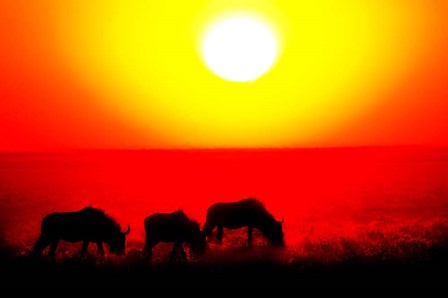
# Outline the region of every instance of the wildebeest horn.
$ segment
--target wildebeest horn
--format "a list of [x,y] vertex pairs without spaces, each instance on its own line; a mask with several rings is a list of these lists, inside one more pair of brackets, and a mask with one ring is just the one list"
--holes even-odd
[[126,231],[122,233],[125,235],[129,234],[130,230],[130,226],[128,223],[128,227]]

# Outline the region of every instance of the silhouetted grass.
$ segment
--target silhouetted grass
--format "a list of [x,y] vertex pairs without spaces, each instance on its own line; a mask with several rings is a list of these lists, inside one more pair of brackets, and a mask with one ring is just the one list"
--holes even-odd
[[[155,294],[180,294],[192,291],[213,295],[219,293],[233,293],[243,291],[262,293],[272,292],[281,293],[332,293],[336,291],[368,293],[388,293],[394,291],[414,293],[420,291],[426,295],[446,290],[445,277],[438,272],[444,272],[448,263],[448,242],[441,241],[430,246],[425,252],[425,257],[420,258],[416,256],[407,258],[389,257],[379,254],[373,255],[351,254],[339,259],[324,260],[309,256],[291,259],[288,250],[273,250],[267,247],[259,246],[253,248],[239,247],[210,251],[204,258],[193,258],[186,264],[169,264],[164,257],[148,262],[142,255],[141,249],[132,248],[122,257],[108,256],[103,262],[93,254],[82,260],[76,255],[66,255],[54,263],[44,257],[36,259],[26,254],[18,255],[4,246],[1,253],[1,270],[4,277],[2,291],[10,293],[34,294],[41,291],[59,293],[82,293],[94,291],[114,293],[145,293],[149,296]],[[325,248],[327,243],[322,244]]]

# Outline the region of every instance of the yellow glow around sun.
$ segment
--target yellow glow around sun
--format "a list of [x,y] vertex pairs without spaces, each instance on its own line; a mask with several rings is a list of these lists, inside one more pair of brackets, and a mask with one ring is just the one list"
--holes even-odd
[[[62,1],[54,27],[59,40],[60,57],[77,79],[97,97],[99,103],[141,131],[148,132],[152,147],[271,147],[312,145],[351,121],[376,104],[388,87],[395,84],[412,68],[422,49],[425,31],[422,27],[427,16],[418,1],[396,0],[361,1],[357,0],[334,1],[330,0],[303,1],[269,0],[193,0],[189,1],[143,0]],[[246,33],[244,27],[235,33],[243,44],[254,29],[260,35],[243,50],[238,46],[230,47],[237,22],[252,23]],[[244,21],[231,17],[250,16]]]
[[205,37],[202,48],[204,60],[208,66],[214,73],[223,78],[232,81],[242,82],[254,80],[265,73],[273,64],[276,57],[277,49],[275,37],[268,27],[260,21],[253,18],[245,17],[229,17],[214,24]]

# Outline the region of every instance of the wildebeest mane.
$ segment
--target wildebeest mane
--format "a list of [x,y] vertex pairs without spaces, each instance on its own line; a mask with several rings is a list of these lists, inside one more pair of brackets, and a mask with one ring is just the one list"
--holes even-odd
[[114,232],[116,231],[121,232],[121,227],[113,217],[107,214],[101,209],[95,208],[91,206],[88,206],[80,210],[80,213],[88,215],[93,215],[95,219],[96,218],[101,219],[103,224],[109,229]]
[[200,226],[199,222],[195,220],[188,217],[183,210],[184,209],[179,209],[176,211],[172,212],[172,215],[179,216],[177,217],[181,218],[187,222],[191,222],[190,223],[198,226],[198,227]]
[[266,218],[273,219],[271,220],[275,221],[275,217],[268,211],[263,203],[263,202],[258,199],[254,198],[246,198],[248,199],[243,199],[239,201],[242,205],[243,204],[250,206],[256,210],[259,214],[263,214]]

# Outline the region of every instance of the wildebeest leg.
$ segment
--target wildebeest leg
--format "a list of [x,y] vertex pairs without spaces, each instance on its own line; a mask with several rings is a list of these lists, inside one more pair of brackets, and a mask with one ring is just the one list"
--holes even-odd
[[173,248],[170,254],[170,259],[169,257],[170,262],[175,262],[176,258],[178,255],[179,252],[180,254],[182,263],[186,261],[186,254],[183,248],[182,242],[176,242],[173,244]]
[[173,245],[172,250],[170,254],[169,260],[170,262],[174,262],[175,260],[175,259],[177,252],[178,247],[176,241]]
[[252,245],[252,236],[253,228],[252,226],[248,226],[247,234],[248,238],[248,244],[250,248]]
[[203,230],[206,236],[209,236],[215,227],[215,225],[211,224],[210,221],[206,221],[206,224],[205,222]]
[[152,256],[152,248],[145,248],[144,255],[146,259],[150,260]]
[[183,247],[182,243],[179,243],[180,255],[181,253],[182,261],[185,262],[186,262],[187,258],[185,251]]
[[102,259],[106,258],[105,257],[105,254],[102,242],[100,241],[96,243],[97,245],[98,251]]
[[144,251],[144,255],[148,260],[151,259],[152,255],[152,251],[153,247],[157,244],[147,240],[145,243]]
[[51,241],[49,253],[50,258],[54,261],[55,259],[55,255],[56,251],[59,241],[59,239]]
[[85,257],[85,255],[86,255],[89,243],[89,241],[83,241],[81,251],[81,258]]
[[32,254],[34,256],[39,256],[41,255],[43,250],[50,244],[50,241],[43,235],[41,235],[36,242],[36,243],[33,249]]
[[217,229],[217,239],[220,244],[222,242],[223,232],[223,226],[218,226]]

